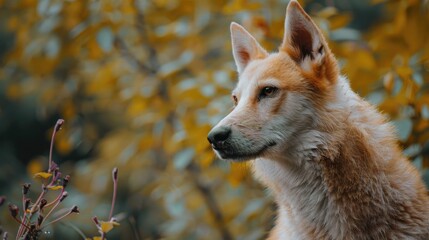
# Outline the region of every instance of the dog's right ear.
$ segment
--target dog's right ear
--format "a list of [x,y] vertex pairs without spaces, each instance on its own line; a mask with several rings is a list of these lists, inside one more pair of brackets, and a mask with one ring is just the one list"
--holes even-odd
[[241,74],[245,68],[249,63],[251,61],[255,59],[261,59],[267,57],[268,53],[262,48],[253,36],[249,33],[240,25],[234,22],[232,22],[230,26],[233,54],[237,68],[239,74]]
[[286,52],[301,68],[306,74],[306,77],[314,80],[315,86],[320,89],[327,87],[329,82],[331,85],[338,77],[339,73],[336,60],[329,47],[321,31],[296,0],[290,0],[287,9],[285,21],[285,30],[283,42],[280,48],[280,51]]

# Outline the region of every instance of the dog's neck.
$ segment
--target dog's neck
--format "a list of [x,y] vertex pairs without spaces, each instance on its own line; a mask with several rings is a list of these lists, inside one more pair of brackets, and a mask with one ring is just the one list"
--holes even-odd
[[[355,229],[347,229],[351,224],[344,224],[352,218],[359,218],[360,214],[373,215],[375,220],[383,214],[372,207],[372,212],[362,208],[370,201],[374,201],[372,205],[382,204],[382,196],[384,190],[380,186],[389,185],[385,176],[379,170],[381,166],[377,166],[372,158],[381,156],[388,161],[393,153],[387,151],[391,146],[387,148],[380,145],[381,139],[387,144],[394,144],[394,139],[390,134],[390,126],[385,124],[383,117],[351,91],[345,79],[340,79],[337,84],[336,92],[338,99],[334,99],[325,109],[325,114],[320,116],[325,118],[322,122],[327,123],[327,119],[331,119],[332,126],[318,126],[300,134],[294,144],[282,156],[275,159],[255,159],[254,164],[254,171],[256,176],[273,191],[279,208],[280,215],[278,221],[278,225],[283,225],[287,228],[296,230],[292,233],[281,232],[284,234],[304,234],[293,236],[297,239],[319,237],[324,236],[328,238],[341,239],[345,231],[358,231],[359,226]],[[374,144],[368,144],[361,140],[365,137],[368,142]],[[372,176],[380,176],[376,179],[370,179]],[[289,217],[281,217],[286,213]]]

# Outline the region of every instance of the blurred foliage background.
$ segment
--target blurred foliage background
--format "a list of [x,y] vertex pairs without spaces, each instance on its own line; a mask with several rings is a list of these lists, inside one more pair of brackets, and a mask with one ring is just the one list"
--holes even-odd
[[[0,0],[0,195],[6,195],[9,202],[20,202],[21,183],[31,181],[33,174],[46,168],[50,134],[57,118],[64,118],[66,123],[57,137],[54,158],[65,174],[72,174],[70,195],[65,202],[65,206],[78,205],[82,212],[50,230],[52,238],[67,236],[71,239],[80,238],[70,223],[91,237],[97,233],[90,217],[96,215],[102,218],[108,215],[111,198],[111,168],[119,167],[119,193],[115,212],[122,214],[121,226],[110,232],[108,236],[113,239],[262,239],[272,225],[275,208],[262,187],[252,179],[246,164],[233,164],[217,160],[206,140],[207,132],[231,109],[230,92],[237,78],[231,52],[229,26],[231,21],[241,22],[269,51],[275,51],[283,35],[284,15],[288,1],[260,0],[222,0],[218,1],[176,0]],[[306,0],[301,2],[326,35],[345,75],[350,79],[353,88],[394,120],[404,152],[420,170],[429,184],[429,41],[429,0],[417,0]],[[4,205],[0,210],[0,225],[12,235],[17,224],[12,222]]]

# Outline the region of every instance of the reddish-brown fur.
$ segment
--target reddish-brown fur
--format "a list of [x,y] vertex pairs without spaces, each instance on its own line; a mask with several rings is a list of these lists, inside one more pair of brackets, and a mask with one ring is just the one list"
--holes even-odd
[[[391,126],[385,118],[375,108],[352,92],[345,78],[340,76],[336,60],[320,31],[296,1],[290,1],[287,12],[285,37],[278,53],[268,54],[245,29],[236,24],[231,25],[234,55],[237,64],[240,80],[234,94],[237,98],[237,107],[216,126],[227,126],[239,134],[230,136],[234,139],[234,148],[254,154],[254,150],[269,140],[275,142],[259,153],[252,163],[256,177],[272,191],[278,206],[278,216],[276,225],[269,235],[269,240],[295,239],[429,239],[429,198],[424,184],[417,170],[402,154]],[[258,97],[265,86],[274,86],[278,91],[277,95],[262,100]],[[244,153],[239,160],[249,160]]]

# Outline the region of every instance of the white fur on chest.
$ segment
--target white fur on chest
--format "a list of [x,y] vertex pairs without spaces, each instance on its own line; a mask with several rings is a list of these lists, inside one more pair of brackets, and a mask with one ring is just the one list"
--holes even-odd
[[[276,235],[275,239],[310,239],[301,229],[309,219],[320,224],[320,226],[330,226],[334,229],[341,228],[340,223],[341,219],[334,217],[336,209],[332,207],[326,196],[326,190],[321,182],[320,172],[309,162],[301,169],[286,166],[274,161],[265,159],[257,159],[254,163],[254,175],[272,191],[278,205],[278,217],[276,227],[274,231]],[[338,234],[337,237],[342,238]],[[332,235],[337,235],[333,232]]]

